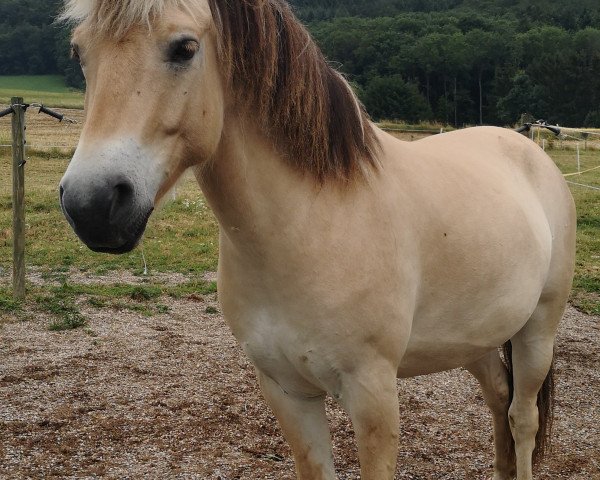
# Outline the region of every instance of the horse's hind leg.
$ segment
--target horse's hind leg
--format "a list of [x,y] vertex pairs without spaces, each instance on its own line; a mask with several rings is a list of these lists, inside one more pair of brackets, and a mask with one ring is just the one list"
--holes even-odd
[[566,302],[566,297],[565,301],[554,299],[542,300],[533,315],[523,329],[511,339],[514,391],[513,398],[509,411],[509,420],[515,443],[517,463],[517,480],[533,480],[532,464],[536,457],[541,457],[545,448],[546,435],[550,433],[552,418],[552,406],[553,396],[552,371],[554,344],[557,327],[563,313]]
[[465,367],[480,383],[485,401],[491,411],[493,417],[495,450],[494,471],[494,480],[513,480],[516,472],[513,440],[508,419],[508,412],[510,401],[509,374],[500,357],[498,350],[494,350],[478,361]]
[[324,404],[324,397],[310,398],[299,397],[284,392],[279,385],[265,375],[259,372],[260,385],[265,398],[273,410],[277,418],[285,436],[293,451],[298,480],[336,480],[330,435]]

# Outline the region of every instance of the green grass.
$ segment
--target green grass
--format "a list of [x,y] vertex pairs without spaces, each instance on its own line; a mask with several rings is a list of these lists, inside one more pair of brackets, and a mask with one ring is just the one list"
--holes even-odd
[[[55,274],[75,268],[80,271],[101,274],[113,271],[129,271],[140,275],[143,271],[142,249],[138,248],[132,253],[122,256],[110,256],[92,253],[78,240],[65,220],[58,203],[58,185],[61,177],[68,164],[68,159],[44,159],[32,156],[27,163],[26,180],[27,262],[28,267],[38,267],[46,274]],[[174,272],[196,276],[216,269],[218,253],[218,229],[215,219],[205,203],[198,187],[190,177],[179,188],[179,196],[176,201],[168,203],[152,217],[142,244],[143,250],[151,273]],[[0,190],[0,269],[9,272],[12,260],[12,207],[9,175],[1,177],[2,186]],[[0,151],[0,172],[10,172],[10,156]]]
[[11,98],[17,96],[23,97],[25,102],[30,103],[42,103],[50,107],[65,108],[83,108],[83,93],[72,89],[66,86],[61,76],[55,75],[45,75],[41,76],[0,76],[0,104],[9,104]]
[[16,313],[22,311],[22,306],[21,302],[14,300],[12,296],[12,290],[6,287],[0,287],[0,313]]
[[[0,314],[12,314],[24,318],[37,312],[47,314],[51,319],[48,328],[52,331],[64,331],[78,329],[87,325],[87,319],[80,309],[84,305],[92,308],[135,312],[148,317],[169,313],[171,308],[160,301],[162,297],[182,298],[187,296],[196,300],[198,295],[207,295],[216,293],[216,283],[197,279],[175,285],[168,285],[157,283],[150,283],[142,285],[131,285],[122,283],[90,285],[63,282],[57,286],[47,285],[43,286],[27,284],[29,312],[24,312],[24,305],[13,300],[10,288],[0,286]],[[209,314],[219,313],[214,307],[207,307],[205,311]],[[60,279],[58,275],[54,280]]]
[[76,299],[65,285],[61,285],[63,286],[50,288],[39,293],[34,296],[35,302],[35,310],[49,314],[53,317],[48,329],[52,331],[60,331],[73,330],[82,327],[86,325],[86,320],[77,306]]
[[[590,189],[570,184],[575,199],[578,211],[577,257],[576,270],[572,298],[572,303],[578,308],[585,312],[600,315],[600,191]],[[570,174],[577,171],[576,153],[571,150],[554,150],[549,152],[563,173]],[[600,188],[600,169],[580,175],[567,177],[568,181]],[[589,152],[581,152],[581,169],[585,170],[600,165],[600,152]]]
[[[142,243],[150,275],[146,279],[143,275],[142,248],[123,256],[110,256],[92,253],[76,237],[62,215],[58,201],[58,184],[68,164],[68,157],[49,158],[30,152],[26,173],[26,260],[28,268],[36,268],[48,285],[42,286],[28,284],[28,301],[25,306],[13,301],[9,286],[0,284],[0,318],[32,316],[32,311],[41,311],[52,317],[51,329],[58,331],[82,327],[86,322],[79,306],[135,311],[147,316],[168,313],[169,308],[160,301],[161,297],[181,298],[216,293],[216,284],[200,278],[206,273],[216,271],[218,255],[218,229],[216,221],[208,208],[196,183],[191,177],[186,177],[178,188],[178,199],[167,203],[153,215]],[[12,209],[10,175],[0,175],[0,275],[6,283],[12,267]],[[93,275],[125,271],[139,276],[141,285],[129,285],[121,283],[105,283],[98,286],[66,283],[72,270]],[[178,284],[162,284],[152,279],[154,273],[183,273],[188,281]],[[11,159],[7,150],[0,151],[0,172],[10,172]]]
[[[58,183],[68,163],[65,157],[36,156],[32,154],[27,165],[26,184],[27,266],[36,268],[48,283],[44,286],[28,284],[28,302],[24,305],[13,301],[9,286],[0,284],[0,317],[24,318],[32,311],[44,312],[53,318],[50,329],[65,330],[85,326],[84,308],[96,308],[134,311],[147,316],[169,313],[169,309],[161,298],[196,298],[216,292],[216,283],[203,280],[203,273],[216,270],[218,255],[218,226],[194,180],[188,176],[178,188],[178,199],[169,202],[152,217],[142,245],[150,272],[150,277],[142,277],[143,263],[141,248],[123,256],[109,256],[92,253],[77,239],[61,213],[58,203]],[[600,314],[600,192],[571,185],[578,209],[578,239],[576,272],[572,300],[575,306],[588,313]],[[0,176],[0,277],[7,279],[12,257],[10,175]],[[140,285],[130,285],[118,282],[89,285],[69,283],[69,273],[73,271],[95,274],[106,274],[114,271],[134,273],[140,277]],[[575,152],[555,150],[549,152],[564,173],[574,173],[577,168]],[[580,176],[569,177],[570,181],[600,187],[600,169]],[[163,284],[152,277],[152,273],[177,273],[186,275],[181,284]],[[581,152],[582,170],[600,165],[600,152]],[[10,155],[0,152],[0,171],[10,172]],[[207,314],[218,313],[212,307],[204,307]]]

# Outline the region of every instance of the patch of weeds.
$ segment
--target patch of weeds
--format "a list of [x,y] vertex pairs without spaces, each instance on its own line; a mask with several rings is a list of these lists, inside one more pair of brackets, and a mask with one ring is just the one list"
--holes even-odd
[[22,311],[22,303],[16,300],[12,297],[12,293],[7,289],[0,289],[0,312],[11,313],[16,313]]
[[94,269],[94,274],[100,276],[110,273],[111,269],[104,265],[101,265]]
[[142,277],[141,279],[142,283],[150,283],[150,280],[148,272],[143,268],[136,268],[132,270],[132,275],[138,277]]
[[210,314],[219,314],[218,309],[212,306],[207,306],[205,310],[205,313]]
[[40,202],[32,204],[28,208],[34,212],[39,213],[52,212],[56,207],[54,203],[43,203]]
[[162,314],[167,314],[171,312],[171,308],[166,305],[161,304],[157,304],[159,305],[156,305],[156,309],[157,313]]
[[[61,271],[58,270],[54,271],[46,271],[41,274],[42,279],[49,281],[60,282],[58,283],[65,284],[67,280],[67,276],[65,272],[66,271]],[[66,267],[67,269],[68,271],[68,267]]]
[[67,253],[62,256],[62,265],[60,265],[64,268],[68,268],[73,265],[76,259],[74,255]]
[[584,214],[580,216],[578,220],[578,224],[579,228],[585,227],[595,229],[595,230],[600,229],[600,217],[591,215]]
[[54,147],[49,149],[30,149],[28,152],[29,155],[48,160],[62,159],[69,160],[73,157],[74,153],[74,149],[64,148],[58,148]]
[[574,288],[581,289],[587,292],[594,293],[600,293],[600,278],[586,275],[580,275],[576,277],[574,283]]
[[66,287],[74,294],[83,295],[88,295],[93,297],[114,298],[129,298],[133,299],[140,298],[141,300],[152,299],[161,295],[162,291],[161,287],[157,285],[139,286],[135,286],[124,284],[100,284],[94,285],[74,284],[70,284]]
[[76,297],[66,283],[59,287],[51,289],[51,295],[43,295],[35,297],[35,301],[39,309],[48,313],[54,316],[55,320],[50,324],[49,329],[52,331],[64,331],[77,329],[86,325],[86,320],[75,303]]
[[138,302],[147,301],[154,299],[158,297],[162,294],[162,289],[157,286],[134,286],[130,294],[130,298]]
[[131,303],[120,301],[116,301],[109,304],[110,307],[116,310],[125,311],[129,311],[141,314],[146,317],[150,317],[154,316],[154,311],[150,308],[144,305],[135,303]]
[[88,327],[87,327],[83,329],[84,333],[91,337],[98,337],[98,335],[95,331]]
[[201,280],[188,282],[180,285],[173,286],[166,288],[164,293],[174,298],[181,298],[192,294],[199,295],[205,295],[212,294],[217,292],[217,282],[208,282]]
[[88,299],[88,304],[93,307],[96,308],[102,308],[106,307],[106,303],[103,299],[96,297],[92,297]]
[[70,313],[65,313],[59,318],[50,324],[49,329],[56,332],[61,331],[75,330],[76,329],[82,327],[86,324],[85,318],[78,312],[68,312]]
[[573,294],[571,301],[572,305],[577,309],[582,312],[589,315],[600,315],[600,295],[594,294],[586,294],[579,292]]

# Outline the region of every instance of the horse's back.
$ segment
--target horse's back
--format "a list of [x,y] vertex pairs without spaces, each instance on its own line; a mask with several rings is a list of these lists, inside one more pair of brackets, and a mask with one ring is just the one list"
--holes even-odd
[[[526,137],[511,130],[495,127],[475,127],[431,137],[412,143],[416,151],[434,157],[451,167],[447,162],[454,163],[454,168],[463,168],[478,169],[495,182],[494,174],[501,170],[512,178],[512,185],[522,191],[526,191],[528,186],[538,197],[543,204],[551,198],[555,205],[557,197],[572,207],[572,197],[563,176],[551,158],[540,148]],[[521,181],[526,181],[529,185],[523,185]]]
[[[476,127],[432,138],[414,145],[419,149],[441,152],[462,151],[462,159],[469,159],[471,164],[468,168],[477,169],[487,177],[486,185],[490,192],[496,191],[507,197],[511,197],[519,202],[524,213],[529,214],[528,222],[540,224],[541,229],[545,230],[547,226],[551,235],[553,258],[562,253],[573,258],[576,224],[576,212],[573,198],[564,177],[552,159],[540,148],[526,137],[511,130],[495,127]],[[554,259],[568,263],[567,258]],[[449,158],[443,152],[442,157]],[[500,184],[501,179],[506,180]]]
[[[418,177],[432,185],[441,184],[439,201],[445,203],[448,197],[463,196],[476,209],[477,196],[482,196],[495,206],[507,206],[513,200],[522,210],[525,215],[531,215],[528,221],[540,221],[548,225],[553,237],[561,237],[561,232],[572,234],[575,217],[574,202],[566,182],[560,171],[551,158],[540,148],[526,137],[510,130],[496,127],[475,127],[432,137],[409,144],[417,159],[414,163],[418,164],[413,177]],[[436,192],[430,190],[431,197],[435,203]],[[539,208],[543,209],[543,214],[539,215]],[[565,230],[567,222],[569,228]]]

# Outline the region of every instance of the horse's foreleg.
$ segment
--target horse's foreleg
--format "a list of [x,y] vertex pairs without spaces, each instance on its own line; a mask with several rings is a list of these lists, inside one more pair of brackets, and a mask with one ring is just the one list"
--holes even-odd
[[298,397],[283,391],[280,386],[267,376],[259,372],[260,385],[265,398],[273,410],[283,431],[285,437],[292,449],[294,456],[297,475],[299,480],[336,480],[330,434],[325,410],[324,401],[325,396],[313,398]]
[[338,399],[350,416],[355,431],[360,463],[362,480],[393,480],[396,467],[398,446],[399,428],[399,406],[395,371],[391,368],[378,368],[372,365],[368,365],[344,379],[341,395]]
[[508,419],[508,412],[510,400],[510,395],[507,370],[501,359],[498,351],[494,350],[478,361],[465,367],[480,383],[485,401],[491,411],[493,417],[495,450],[494,471],[494,480],[511,480],[515,477],[516,471],[514,445]]

